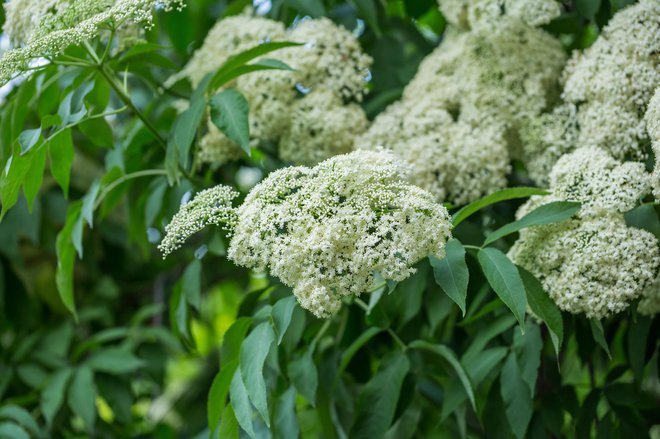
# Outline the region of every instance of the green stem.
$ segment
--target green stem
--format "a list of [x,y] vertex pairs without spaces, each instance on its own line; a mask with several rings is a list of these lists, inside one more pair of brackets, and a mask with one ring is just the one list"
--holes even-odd
[[482,247],[471,245],[465,245],[464,243],[463,247],[467,249],[470,249],[478,251],[482,249]]
[[148,176],[163,175],[167,175],[167,171],[163,169],[148,169],[127,174],[115,180],[103,188],[98,196],[94,205],[94,210],[96,210],[101,204],[104,198],[115,188],[121,184],[132,179]]
[[331,324],[332,320],[330,319],[325,320],[325,321],[322,326],[313,339],[310,345],[313,350],[318,342],[329,328]]
[[[408,347],[407,346],[390,327],[384,329],[388,332],[388,333],[400,347],[402,351],[406,351]],[[368,311],[368,306],[365,302],[358,298],[356,298],[354,302],[355,303],[366,312]]]

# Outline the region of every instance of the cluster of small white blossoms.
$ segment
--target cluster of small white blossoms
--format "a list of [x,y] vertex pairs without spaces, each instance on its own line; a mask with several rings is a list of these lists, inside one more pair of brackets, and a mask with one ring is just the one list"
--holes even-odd
[[311,168],[301,166],[284,168],[271,173],[266,179],[253,188],[237,211],[237,221],[228,250],[228,257],[239,265],[268,271],[291,288],[302,306],[319,317],[328,317],[337,312],[345,296],[363,294],[375,286],[374,273],[378,271],[384,278],[400,281],[414,273],[413,264],[430,254],[444,257],[444,246],[450,235],[450,222],[446,209],[437,203],[431,194],[405,181],[407,167],[392,155],[384,151],[358,151],[333,157]]
[[634,300],[640,297],[656,275],[660,266],[660,250],[656,238],[647,231],[627,226],[623,213],[633,208],[638,200],[650,191],[649,177],[641,163],[630,162],[620,163],[603,150],[587,146],[563,156],[554,167],[550,176],[550,195],[543,197],[533,196],[516,214],[520,218],[539,206],[552,201],[578,201],[583,204],[576,218],[556,224],[531,227],[522,231],[518,240],[509,251],[509,256],[513,262],[525,268],[537,276],[550,296],[561,309],[573,313],[584,313],[589,317],[602,318],[622,311]]
[[549,23],[553,19],[561,14],[561,4],[554,0],[438,0],[439,8],[449,23],[462,29],[472,29],[479,26],[490,26],[497,23],[503,16],[514,17],[531,26],[537,26]]
[[212,188],[204,190],[196,194],[193,199],[183,204],[180,209],[173,217],[171,221],[165,228],[165,236],[158,247],[164,257],[181,247],[188,238],[208,225],[223,225],[226,230],[230,230],[236,221],[236,214],[231,202],[240,194],[228,186],[219,185]]
[[660,274],[655,279],[644,291],[637,307],[637,311],[642,315],[653,316],[660,313]]
[[645,116],[645,120],[648,134],[652,143],[652,147],[655,158],[655,165],[652,177],[652,183],[654,195],[656,199],[660,199],[660,85],[656,90],[652,98],[649,103]]
[[[280,143],[281,158],[296,164],[314,164],[331,156],[352,150],[353,135],[361,133],[366,127],[366,117],[360,107],[349,102],[362,100],[371,58],[363,53],[355,36],[326,18],[301,20],[293,29],[285,30],[282,24],[266,18],[251,16],[249,9],[246,14],[221,20],[209,33],[202,47],[197,50],[182,73],[194,84],[199,82],[205,75],[218,69],[229,57],[266,41],[295,41],[303,45],[279,50],[269,55],[293,67],[296,71],[274,71],[256,72],[241,76],[232,85],[246,97],[250,107],[249,117],[251,144],[257,146],[263,142]],[[201,161],[218,165],[241,158],[240,149],[216,129],[211,128],[200,144],[200,157]],[[305,113],[303,118],[298,118],[302,112],[312,108],[317,110]]]
[[10,0],[4,4],[6,17],[2,32],[8,36],[15,48],[4,53],[0,61],[0,85],[5,83],[26,69],[31,61],[41,58],[49,58],[59,55],[70,46],[80,44],[99,35],[111,26],[116,29],[129,24],[139,24],[149,28],[153,22],[153,10],[157,7],[167,10],[183,8],[184,0]]
[[455,121],[446,109],[436,105],[428,107],[417,104],[411,105],[405,101],[400,101],[387,108],[374,122],[366,134],[357,139],[356,143],[359,148],[372,149],[374,144],[387,148],[411,165],[411,170],[409,180],[414,184],[434,194],[438,200],[447,200],[457,205],[465,204],[497,188],[505,187],[509,163],[504,130],[498,125],[481,124],[478,120],[469,121],[464,116]]
[[516,17],[503,17],[491,27],[476,27],[467,32],[451,33],[436,50],[422,62],[416,75],[406,87],[401,101],[391,106],[378,116],[366,134],[355,141],[358,147],[370,148],[374,145],[382,145],[404,158],[414,168],[412,181],[435,194],[438,199],[460,205],[506,186],[506,174],[510,171],[509,155],[517,155],[519,148],[516,133],[522,122],[543,112],[559,94],[559,79],[566,57],[560,43],[544,31],[529,26]]

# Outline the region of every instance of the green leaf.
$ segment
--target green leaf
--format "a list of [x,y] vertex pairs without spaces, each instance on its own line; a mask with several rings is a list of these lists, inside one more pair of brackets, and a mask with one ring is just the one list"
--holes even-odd
[[318,374],[316,366],[313,360],[313,350],[308,348],[305,353],[293,359],[289,364],[287,369],[290,380],[297,390],[312,406],[316,406],[316,396],[318,385]]
[[81,217],[86,221],[90,228],[93,228],[93,215],[94,207],[100,188],[100,183],[98,180],[93,183],[88,191],[83,198],[83,202],[81,210]]
[[[239,439],[239,435],[238,422],[232,406],[228,404],[224,409],[222,415],[217,438],[228,439]],[[212,438],[214,436],[209,436]]]
[[524,322],[527,302],[524,286],[516,267],[508,258],[504,253],[497,249],[489,247],[480,249],[478,253],[478,260],[489,283],[499,297],[512,312],[522,327],[524,326]]
[[238,363],[239,359],[241,345],[252,323],[252,318],[246,317],[240,317],[231,325],[224,335],[223,340],[223,344],[221,350],[221,363],[223,366],[235,361]]
[[530,389],[530,393],[533,399],[535,391],[538,374],[538,369],[541,363],[541,352],[543,347],[543,343],[540,331],[539,326],[531,321],[531,319],[527,321],[527,327],[524,334],[518,331],[514,331],[514,340],[513,347],[516,354],[519,368],[521,373],[521,377],[526,383]]
[[11,422],[0,422],[0,438],[15,439],[30,439],[29,435],[21,426]]
[[629,226],[639,228],[651,232],[656,238],[660,239],[660,222],[654,206],[651,204],[644,204],[633,209],[625,213],[624,215],[626,222]]
[[25,176],[23,187],[24,194],[28,204],[29,211],[32,212],[33,203],[43,182],[43,176],[46,162],[47,148],[39,147],[31,155],[31,161],[30,166]]
[[352,0],[351,3],[354,4],[360,15],[372,29],[377,37],[381,36],[382,32],[379,24],[377,8],[375,0]]
[[595,18],[596,13],[597,13],[601,6],[601,0],[575,0],[575,7],[578,12],[583,16],[591,20]]
[[67,211],[67,218],[64,226],[58,235],[56,241],[56,252],[58,261],[56,275],[56,283],[60,299],[70,313],[77,319],[76,309],[74,296],[73,273],[75,262],[75,250],[72,241],[72,237],[73,229],[79,217],[81,206],[81,202],[75,202],[70,205]]
[[189,155],[190,147],[200,124],[206,108],[206,100],[205,91],[212,76],[206,75],[198,85],[191,97],[189,108],[178,116],[174,122],[171,135],[171,139],[174,143],[180,165],[186,170],[189,165]]
[[0,213],[0,220],[2,220],[9,209],[15,205],[18,199],[19,192],[31,165],[33,154],[22,156],[14,153],[7,161],[3,171],[0,175],[0,201],[2,204],[2,209]]
[[446,346],[438,344],[432,344],[425,341],[418,340],[411,343],[408,347],[415,349],[420,349],[428,351],[438,355],[448,362],[454,370],[462,385],[474,411],[476,412],[476,403],[472,384],[466,372],[453,351]]
[[11,420],[28,430],[35,436],[40,437],[41,435],[41,431],[37,423],[27,410],[21,407],[14,405],[8,405],[0,408],[0,420],[6,419]]
[[[213,91],[218,89],[229,81],[237,76],[234,70],[242,67],[250,61],[268,53],[284,48],[303,45],[301,43],[291,42],[267,42],[254,47],[229,58],[214,75],[209,84],[208,89]],[[262,69],[268,69],[265,65]]]
[[325,8],[321,0],[284,0],[284,4],[285,4],[295,9],[304,15],[308,15],[314,18],[325,16],[326,14]]
[[26,154],[30,150],[38,143],[41,137],[41,128],[36,128],[23,131],[18,137],[18,141],[22,155]]
[[363,346],[376,335],[382,332],[384,330],[382,328],[374,327],[373,326],[362,332],[358,338],[347,348],[341,356],[340,360],[340,364],[336,374],[337,380],[341,377],[341,375],[359,349]]
[[74,148],[72,139],[71,128],[62,131],[52,137],[48,142],[48,149],[50,160],[50,167],[53,177],[64,193],[65,198],[68,198],[69,185],[71,169],[74,157]]
[[232,379],[230,386],[230,401],[238,422],[241,427],[251,438],[255,438],[255,434],[252,423],[253,413],[252,407],[243,379],[241,378],[243,374],[239,367],[236,371]]
[[607,354],[611,360],[611,356],[607,342],[605,338],[603,327],[601,321],[596,319],[591,318],[593,319],[589,319],[590,326],[592,331],[593,338],[597,343]]
[[70,368],[65,368],[57,371],[52,375],[45,387],[41,393],[40,405],[41,411],[45,419],[48,426],[50,427],[64,400],[65,390],[73,372]]
[[157,182],[155,188],[151,190],[145,206],[145,225],[150,228],[154,223],[162,208],[166,190],[167,190],[167,183],[165,179],[160,178],[153,181]]
[[552,299],[548,296],[539,280],[535,276],[525,269],[518,266],[518,270],[524,285],[529,306],[532,312],[545,323],[549,330],[551,339],[557,357],[560,351],[563,339],[563,321],[561,313]]
[[249,156],[251,155],[250,144],[249,124],[248,120],[249,104],[243,95],[234,89],[224,90],[212,97],[210,101],[211,115],[212,122],[233,142],[240,146]]
[[592,434],[590,434],[593,422],[597,417],[597,409],[601,396],[600,389],[593,389],[581,404],[579,413],[578,414],[575,425],[575,438],[590,438]]
[[542,189],[530,187],[515,187],[501,190],[493,193],[469,204],[461,209],[453,215],[453,225],[455,229],[458,225],[473,214],[487,206],[503,201],[514,199],[525,198],[535,195],[548,195],[547,191]]
[[464,317],[466,310],[466,300],[469,277],[469,273],[467,265],[465,261],[465,250],[461,243],[456,239],[450,239],[445,246],[446,256],[442,260],[434,256],[429,257],[431,265],[433,269],[435,281],[443,290],[460,308]]
[[233,361],[223,365],[215,377],[210,388],[207,401],[207,415],[208,425],[211,432],[211,438],[220,426],[222,412],[226,402],[232,380],[238,367],[238,361]]
[[257,61],[246,66],[263,67],[269,70],[280,70],[295,71],[295,69],[283,62],[279,60],[271,58],[265,58]]
[[281,299],[273,306],[271,314],[275,331],[277,335],[277,345],[281,344],[283,338],[291,322],[293,312],[297,302],[294,296],[288,296],[288,297]]
[[515,353],[511,352],[507,358],[503,367],[500,378],[501,379],[500,388],[502,399],[504,403],[506,416],[515,435],[519,439],[524,438],[533,412],[534,407],[533,400],[530,389],[522,376],[522,372],[519,368]]
[[200,259],[194,259],[186,268],[181,279],[181,284],[182,292],[187,302],[194,308],[199,311],[201,306],[201,275],[202,265]]
[[93,431],[96,415],[96,408],[95,404],[96,398],[96,388],[94,382],[94,378],[92,370],[87,366],[84,365],[77,369],[74,375],[68,391],[68,405],[75,414],[81,417],[88,431]]
[[291,439],[299,437],[300,431],[296,415],[295,406],[296,391],[293,387],[289,387],[277,400],[274,412],[273,431],[273,437],[276,439]]
[[393,352],[390,357],[384,359],[377,373],[369,380],[360,393],[357,404],[353,423],[349,435],[350,439],[370,439],[383,437],[392,423],[404,380],[410,368],[410,363],[407,357],[402,352]]
[[137,357],[131,352],[125,349],[116,347],[109,347],[96,352],[88,359],[86,364],[95,371],[104,372],[115,375],[133,372],[145,365],[143,361]]
[[483,245],[487,245],[505,236],[531,226],[550,224],[560,222],[569,219],[579,211],[580,207],[580,203],[575,202],[557,201],[540,206],[519,220],[510,223],[496,230],[487,236]]
[[113,133],[111,127],[104,117],[95,117],[83,121],[78,125],[77,125],[81,132],[95,145],[102,148],[112,149],[114,145]]
[[630,327],[628,333],[628,356],[636,381],[640,383],[643,377],[643,372],[645,364],[647,342],[652,321],[648,316],[637,315],[636,320],[630,323]]
[[248,336],[241,345],[240,354],[240,364],[241,376],[250,399],[253,404],[265,422],[267,426],[271,426],[269,417],[266,385],[263,373],[265,360],[271,347],[275,341],[275,336],[271,325],[267,322],[263,322],[256,327]]

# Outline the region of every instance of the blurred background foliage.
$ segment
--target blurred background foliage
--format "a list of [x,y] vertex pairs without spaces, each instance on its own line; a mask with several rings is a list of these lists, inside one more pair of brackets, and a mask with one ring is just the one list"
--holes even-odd
[[[236,354],[250,324],[275,319],[288,309],[289,322],[279,349],[267,348],[265,375],[272,412],[272,432],[256,417],[254,433],[261,437],[342,437],[342,430],[352,437],[511,437],[511,415],[528,416],[528,437],[647,437],[653,424],[660,424],[657,339],[660,323],[638,316],[613,318],[594,328],[585,318],[564,315],[564,347],[557,358],[545,327],[529,321],[525,337],[515,327],[515,319],[495,297],[477,268],[473,266],[465,317],[435,283],[428,261],[421,262],[417,274],[399,285],[366,313],[357,306],[346,307],[338,317],[326,324],[291,304],[291,293],[274,280],[252,274],[226,261],[224,234],[210,229],[165,262],[155,248],[164,227],[189,192],[225,182],[247,191],[257,178],[283,164],[264,152],[170,186],[164,176],[122,182],[105,194],[92,223],[80,240],[83,259],[76,262],[73,277],[78,314],[75,322],[57,293],[56,235],[66,221],[68,204],[84,197],[97,181],[106,186],[124,175],[163,164],[164,154],[138,119],[123,113],[109,118],[90,118],[70,132],[75,149],[67,201],[53,176],[46,174],[31,211],[22,194],[0,226],[0,437],[148,437],[159,438],[208,437],[207,396],[220,366]],[[399,96],[422,60],[441,41],[446,24],[434,0],[255,0],[254,9],[288,25],[303,16],[326,16],[358,34],[363,48],[373,59],[369,94],[362,104],[371,119]],[[160,15],[147,40],[163,46],[156,51],[136,52],[114,60],[116,72],[126,72],[132,100],[161,132],[168,132],[176,115],[176,101],[190,96],[189,88],[164,89],[164,81],[182,67],[217,19],[241,13],[252,1],[193,0],[181,11]],[[6,91],[0,119],[0,162],[5,166],[17,136],[66,104],[71,112],[84,107],[90,116],[122,105],[99,73],[51,66]],[[589,47],[612,14],[633,1],[619,0],[577,0],[565,2],[565,13],[544,28],[559,37],[567,51]],[[482,242],[486,232],[512,220],[518,201],[493,206],[462,224],[455,234],[466,244]],[[419,349],[404,357],[397,348],[398,340],[430,339],[451,347],[450,354]],[[475,404],[470,404],[462,388],[458,359],[473,382]],[[219,435],[237,431],[223,403],[214,410],[225,412]],[[511,371],[509,355],[531,359],[521,375]],[[375,390],[398,387],[400,395],[381,397]],[[513,392],[505,403],[499,383]],[[379,416],[397,420],[390,429]],[[534,390],[526,395],[521,379]]]

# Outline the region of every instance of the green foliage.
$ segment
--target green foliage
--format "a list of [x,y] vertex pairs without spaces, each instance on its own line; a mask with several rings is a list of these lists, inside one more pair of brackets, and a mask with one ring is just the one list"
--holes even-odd
[[[220,183],[240,188],[242,201],[249,189],[246,174],[265,175],[284,166],[273,144],[251,144],[249,103],[233,86],[237,77],[263,71],[293,72],[295,67],[278,60],[278,50],[301,45],[297,42],[264,42],[236,55],[194,87],[177,76],[216,19],[240,13],[251,2],[236,0],[199,0],[179,12],[159,11],[155,26],[144,34],[144,41],[125,48],[105,36],[89,41],[89,47],[74,48],[9,87],[0,112],[0,438],[100,437],[327,438],[648,437],[651,426],[658,423],[658,321],[634,309],[599,322],[560,311],[537,278],[505,256],[519,230],[567,220],[580,211],[578,202],[549,202],[515,221],[515,212],[524,198],[549,192],[532,186],[523,168],[514,162],[510,186],[467,205],[450,208],[454,228],[443,258],[432,255],[416,264],[414,274],[398,283],[374,274],[377,281],[369,297],[347,297],[338,315],[321,321],[299,307],[290,289],[265,273],[245,270],[226,260],[227,236],[219,227],[209,228],[165,261],[155,248],[173,214],[198,191]],[[361,46],[374,60],[363,108],[371,119],[399,97],[424,58],[444,36],[446,21],[433,0],[311,0],[273,0],[267,16],[288,26],[306,16],[330,18],[358,34]],[[589,46],[610,16],[630,1],[575,1],[544,29],[560,38],[567,50]],[[200,166],[197,157],[208,119],[246,153],[239,162],[216,167]],[[624,215],[628,224],[660,236],[660,222],[655,204],[647,199]]]

